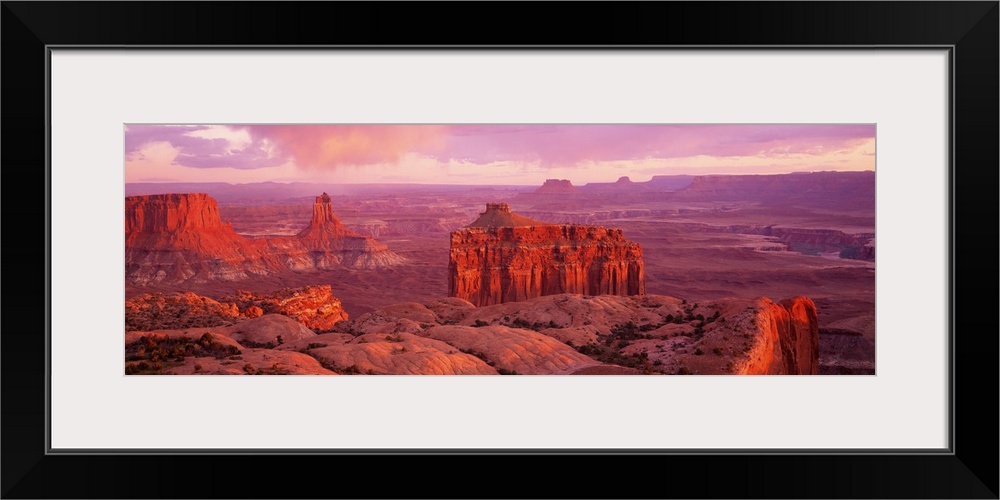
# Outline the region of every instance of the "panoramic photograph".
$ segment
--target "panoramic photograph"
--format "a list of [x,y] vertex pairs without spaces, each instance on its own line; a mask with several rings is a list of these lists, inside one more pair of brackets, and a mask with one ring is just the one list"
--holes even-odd
[[875,375],[875,268],[876,128],[874,124],[591,125],[577,124],[330,125],[130,124],[124,126],[125,295],[124,374],[142,375]]

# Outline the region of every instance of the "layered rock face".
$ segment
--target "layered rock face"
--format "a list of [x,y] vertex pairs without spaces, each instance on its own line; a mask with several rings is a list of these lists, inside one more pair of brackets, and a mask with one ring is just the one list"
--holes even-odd
[[511,212],[507,204],[488,204],[485,212],[469,226],[451,234],[449,272],[449,296],[465,299],[478,306],[524,300],[539,296],[566,293],[593,295],[640,295],[645,293],[644,272],[641,246],[625,239],[622,230],[596,226],[558,225],[538,222]]
[[812,300],[806,297],[795,297],[776,303],[764,298],[757,303],[758,310],[755,318],[757,338],[748,358],[738,365],[733,372],[741,374],[819,374],[819,331],[816,306]]
[[230,225],[222,223],[216,201],[205,193],[170,194],[126,197],[125,202],[125,256],[126,280],[135,284],[162,282],[205,281],[209,280],[230,281],[245,279],[254,275],[267,275],[283,267],[283,255],[272,253],[264,241],[246,239],[237,234]]
[[127,282],[140,285],[162,282],[178,283],[190,280],[197,282],[245,280],[255,275],[270,275],[292,270],[325,269],[342,266],[369,269],[393,266],[404,261],[378,241],[350,232],[334,215],[328,194],[317,197],[310,226],[294,237],[245,238],[236,233],[231,225],[222,223],[216,201],[204,193],[187,193],[127,197],[125,201],[125,257]]

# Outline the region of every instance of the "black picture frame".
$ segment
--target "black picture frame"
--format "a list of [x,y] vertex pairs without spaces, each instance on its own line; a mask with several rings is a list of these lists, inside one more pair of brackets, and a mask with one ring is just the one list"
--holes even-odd
[[[31,271],[38,279],[8,281],[2,327],[2,494],[4,498],[191,497],[271,498],[321,496],[434,497],[516,497],[891,498],[998,498],[997,307],[995,255],[998,221],[998,84],[1000,2],[680,2],[555,4],[544,10],[538,4],[496,3],[144,2],[4,2],[2,8],[3,122],[4,214],[8,238],[1,250],[8,266]],[[152,47],[351,46],[438,46],[531,48],[561,46],[601,48],[686,46],[899,48],[950,46],[952,78],[951,263],[952,354],[952,445],[949,453],[919,454],[694,454],[674,455],[513,453],[482,458],[483,453],[322,455],[225,453],[57,455],[47,453],[46,428],[48,235],[47,176],[47,66],[49,47],[148,46]],[[538,473],[551,490],[530,490],[520,478]],[[579,472],[574,478],[555,473],[566,468]],[[444,476],[428,481],[427,466]],[[979,249],[989,249],[987,259],[975,258]],[[458,16],[468,24],[446,22]],[[559,14],[572,8],[572,18]]]

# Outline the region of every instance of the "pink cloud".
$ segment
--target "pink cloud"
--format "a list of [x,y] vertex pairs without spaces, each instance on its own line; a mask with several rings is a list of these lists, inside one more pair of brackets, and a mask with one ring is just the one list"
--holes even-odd
[[447,127],[428,125],[414,126],[408,125],[256,125],[246,127],[255,143],[268,140],[281,155],[293,158],[299,167],[312,168],[332,168],[348,165],[362,165],[382,163],[396,163],[407,152],[429,153],[442,150],[446,141]]
[[683,158],[702,156],[725,158],[740,157],[779,158],[794,155],[822,156],[850,150],[875,138],[875,125],[248,125],[227,127],[248,131],[251,141],[239,149],[230,149],[228,140],[191,136],[192,132],[203,130],[208,126],[128,126],[126,133],[126,154],[135,154],[147,142],[166,141],[179,151],[174,164],[199,168],[231,167],[241,169],[252,169],[280,165],[290,160],[303,169],[330,169],[348,165],[397,164],[407,154],[433,158],[443,162],[455,160],[479,165],[509,161],[539,164],[542,168],[571,167],[590,162]]

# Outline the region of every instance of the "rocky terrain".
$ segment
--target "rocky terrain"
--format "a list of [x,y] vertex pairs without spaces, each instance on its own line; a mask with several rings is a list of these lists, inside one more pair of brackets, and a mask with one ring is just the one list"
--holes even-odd
[[664,296],[625,297],[558,294],[517,302],[478,307],[459,298],[444,298],[425,303],[400,303],[336,323],[331,332],[319,333],[286,315],[270,314],[252,318],[239,314],[229,325],[129,331],[126,335],[126,374],[473,374],[478,375],[561,374],[818,374],[819,334],[816,307],[809,298],[798,297],[777,302],[766,299],[730,299],[695,303]]
[[627,295],[642,295],[645,291],[641,246],[625,239],[622,231],[597,226],[557,225],[535,221],[512,212],[508,204],[490,203],[477,220],[451,234],[449,269],[449,296],[465,299],[477,306],[524,300],[545,295],[564,293]]
[[[330,285],[329,293],[353,323],[364,317],[367,325],[404,304],[428,305],[449,294],[450,234],[480,217],[485,203],[511,203],[531,225],[583,225],[616,228],[642,249],[643,280],[647,296],[684,297],[689,304],[806,295],[815,303],[819,325],[819,373],[824,374],[875,374],[875,247],[874,172],[832,172],[751,176],[655,176],[644,183],[635,171],[631,178],[576,185],[577,194],[533,194],[540,186],[377,185],[283,183],[232,184],[126,184],[127,195],[169,197],[165,192],[205,192],[220,203],[202,203],[195,197],[160,207],[148,203],[127,218],[128,259],[125,299],[140,301],[126,307],[130,331],[223,328],[281,312],[281,308],[265,311],[265,305],[282,303],[278,290],[304,290],[315,285]],[[345,229],[392,250],[388,253],[360,251],[400,258],[388,266],[365,267],[366,259],[323,260],[328,253],[350,254],[324,240],[346,237]],[[579,369],[571,373],[641,373],[645,368],[626,353],[591,353],[607,363]],[[533,299],[476,308],[513,308],[532,326],[543,321],[518,305],[534,303]],[[316,192],[334,193],[329,210],[317,206]],[[346,333],[314,323],[306,328],[324,335]],[[293,310],[309,311],[314,297],[289,306]],[[565,337],[578,352],[584,338]],[[187,317],[171,319],[170,310],[183,308]],[[617,332],[629,337],[628,321]],[[272,242],[260,253],[259,242]],[[387,341],[376,337],[361,344]],[[241,365],[224,365],[241,373]],[[444,323],[440,326],[472,326]]]
[[230,223],[222,223],[216,201],[205,193],[131,196],[126,198],[125,256],[126,281],[139,285],[162,282],[170,283],[245,280],[253,276],[263,276],[287,272],[342,267],[369,269],[389,267],[402,263],[403,259],[375,240],[350,231],[334,216],[328,194],[317,197],[309,225],[294,237],[279,236],[250,239],[237,234]]
[[125,300],[125,331],[173,329],[193,327],[230,326],[242,318],[256,318],[270,313],[287,316],[307,327],[319,331],[331,329],[336,323],[349,319],[338,298],[334,297],[330,285],[282,289],[265,294],[255,293],[243,290],[215,299],[198,295],[192,292],[180,293],[147,293]]

